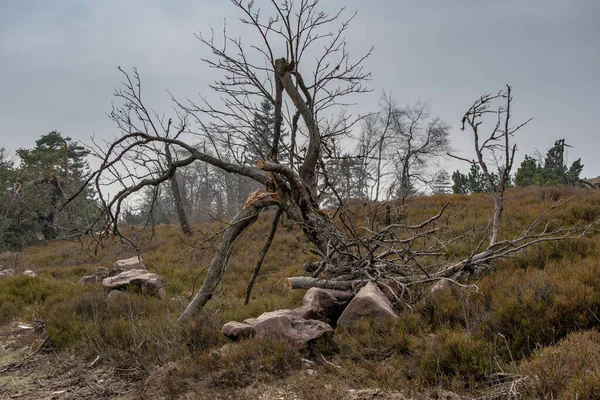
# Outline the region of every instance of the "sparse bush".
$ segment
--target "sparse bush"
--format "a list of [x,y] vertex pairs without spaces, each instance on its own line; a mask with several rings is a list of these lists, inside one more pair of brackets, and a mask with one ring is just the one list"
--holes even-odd
[[19,318],[32,320],[40,316],[41,308],[46,302],[64,302],[68,300],[71,287],[68,283],[29,277],[20,275],[9,277],[3,277],[0,283],[0,325],[10,322],[14,318]]

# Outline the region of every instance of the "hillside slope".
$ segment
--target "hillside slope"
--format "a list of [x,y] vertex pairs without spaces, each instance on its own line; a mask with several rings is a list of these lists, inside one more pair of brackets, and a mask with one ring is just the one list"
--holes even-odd
[[[302,264],[312,257],[299,229],[284,219],[261,271],[248,306],[243,305],[246,286],[270,227],[270,216],[266,214],[236,244],[221,291],[212,298],[201,318],[181,328],[175,321],[196,288],[219,240],[204,233],[220,229],[219,223],[197,226],[194,237],[182,236],[176,226],[157,226],[154,239],[144,238],[140,249],[148,270],[162,275],[168,283],[166,300],[131,293],[127,299],[108,302],[100,286],[79,286],[79,277],[93,273],[98,266],[109,267],[117,260],[135,255],[135,250],[116,241],[99,250],[85,242],[49,242],[26,249],[18,258],[7,253],[0,262],[5,268],[33,269],[39,277],[0,277],[0,397],[30,398],[212,398],[376,399],[477,397],[506,399],[512,387],[523,398],[597,398],[600,394],[598,349],[600,320],[600,254],[596,232],[586,239],[547,243],[495,264],[492,271],[472,285],[418,297],[423,300],[395,305],[402,318],[379,325],[367,321],[335,331],[333,335],[304,350],[296,350],[287,343],[245,340],[219,357],[209,353],[229,342],[218,332],[224,322],[254,317],[266,311],[299,306],[304,291],[291,291],[283,284],[286,277],[302,274]],[[571,199],[552,216],[552,224],[567,225],[592,222],[600,218],[600,191],[575,189],[535,188],[509,191],[503,229],[507,236],[516,234],[554,200]],[[402,218],[416,222],[435,214],[446,201],[451,213],[461,212],[456,231],[481,224],[491,212],[492,203],[486,195],[411,198]],[[451,250],[456,257],[469,253],[468,242]]]

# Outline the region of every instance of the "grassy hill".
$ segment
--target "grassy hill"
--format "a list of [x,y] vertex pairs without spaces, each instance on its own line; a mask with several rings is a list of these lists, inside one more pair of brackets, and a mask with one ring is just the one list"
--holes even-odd
[[[302,274],[302,264],[312,257],[299,229],[285,218],[266,259],[249,305],[243,305],[246,286],[272,222],[267,213],[236,243],[220,293],[214,296],[199,319],[181,328],[176,321],[194,290],[201,284],[204,270],[219,240],[206,233],[220,229],[220,223],[200,225],[193,237],[183,236],[177,226],[158,226],[151,241],[149,232],[140,247],[148,271],[161,274],[168,284],[166,300],[132,293],[128,299],[108,302],[100,286],[80,286],[77,280],[101,267],[111,267],[115,260],[135,256],[135,250],[116,241],[99,250],[86,242],[51,242],[27,248],[16,262],[19,270],[33,269],[39,276],[33,279],[21,275],[0,278],[0,350],[0,368],[9,378],[0,377],[0,397],[21,393],[27,399],[62,387],[48,378],[48,387],[35,387],[35,379],[51,374],[63,377],[65,399],[89,395],[95,398],[268,398],[327,399],[446,398],[455,394],[463,397],[510,398],[511,388],[521,398],[598,398],[600,394],[600,255],[598,248],[600,237],[594,233],[586,239],[545,243],[495,264],[493,269],[473,285],[416,297],[421,300],[396,305],[401,318],[380,325],[366,320],[349,328],[338,328],[332,336],[300,351],[285,343],[252,339],[230,348],[222,357],[209,354],[228,342],[218,331],[227,320],[242,320],[275,309],[299,307],[304,291],[291,291],[284,284],[285,278]],[[509,190],[503,226],[505,236],[515,235],[555,200],[571,199],[551,216],[554,226],[587,223],[600,219],[600,191],[577,189],[531,188]],[[435,214],[448,201],[450,213],[461,212],[455,226],[455,233],[482,224],[492,212],[492,200],[486,195],[446,195],[410,199],[402,217],[417,222]],[[449,258],[469,254],[469,242],[451,248]],[[36,324],[42,328],[29,334],[19,333],[18,323]],[[66,373],[67,365],[78,367],[78,379]],[[7,269],[14,260],[10,254],[0,262]],[[356,205],[357,215],[364,206]]]

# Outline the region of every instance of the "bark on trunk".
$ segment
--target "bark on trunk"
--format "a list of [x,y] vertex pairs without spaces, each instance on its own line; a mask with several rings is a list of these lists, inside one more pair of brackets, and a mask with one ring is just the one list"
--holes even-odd
[[[185,210],[177,176],[176,170],[170,178],[170,182],[180,225],[184,234],[191,234],[191,230]],[[168,144],[165,148],[166,152],[166,157],[167,161],[171,166],[172,162],[172,158],[169,146]]]
[[247,287],[244,304],[247,305],[249,302],[253,286],[260,271],[262,264],[275,236],[280,218],[282,214],[282,209],[278,209],[275,214],[269,234],[264,246],[259,255],[259,257],[256,265]]
[[172,190],[176,208],[178,217],[183,233],[188,235],[192,233],[185,210],[181,193],[177,177],[177,173],[174,173],[170,180]]

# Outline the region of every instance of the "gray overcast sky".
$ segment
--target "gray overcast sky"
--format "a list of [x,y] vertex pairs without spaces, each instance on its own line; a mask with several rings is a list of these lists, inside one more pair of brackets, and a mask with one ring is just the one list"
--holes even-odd
[[[372,92],[359,98],[362,111],[375,109],[382,90],[392,92],[398,103],[405,104],[420,99],[430,101],[434,111],[452,126],[451,140],[454,148],[464,156],[470,156],[470,137],[459,129],[461,116],[480,94],[501,90],[507,82],[513,86],[516,119],[535,118],[516,139],[520,158],[538,149],[543,153],[563,136],[574,147],[568,150],[569,162],[581,157],[585,165],[582,176],[600,176],[598,112],[600,105],[600,0],[322,0],[322,6],[330,10],[343,5],[359,12],[347,36],[352,54],[358,55],[375,44],[375,52],[365,65],[373,73]],[[227,0],[0,0],[0,145],[12,150],[22,147],[31,147],[39,136],[55,129],[82,142],[88,142],[91,135],[108,139],[117,132],[106,114],[110,109],[114,89],[122,79],[115,67],[137,67],[143,80],[147,100],[156,111],[171,111],[167,89],[179,97],[197,98],[198,93],[208,94],[207,86],[215,76],[200,60],[211,55],[192,34],[214,27],[219,32],[226,18],[228,27],[235,29],[239,13]]]

